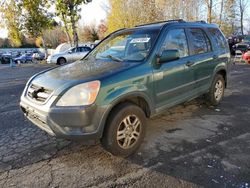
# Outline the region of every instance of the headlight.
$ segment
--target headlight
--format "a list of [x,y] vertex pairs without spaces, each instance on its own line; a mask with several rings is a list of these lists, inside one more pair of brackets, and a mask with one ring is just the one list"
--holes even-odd
[[93,82],[89,82],[77,85],[71,88],[61,97],[57,103],[57,106],[79,106],[90,105],[94,103],[98,94],[100,87],[100,81],[91,81]]

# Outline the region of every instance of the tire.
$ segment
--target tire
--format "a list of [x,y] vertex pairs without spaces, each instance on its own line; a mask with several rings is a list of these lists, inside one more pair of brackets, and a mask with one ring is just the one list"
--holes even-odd
[[60,58],[58,59],[56,64],[59,65],[65,64],[66,63],[66,59],[64,58]]
[[25,63],[28,64],[33,62],[29,60],[26,60]]
[[216,74],[218,75],[215,75],[214,79],[210,88],[209,94],[208,92],[206,95],[207,103],[210,105],[217,106],[221,101],[224,95],[225,87],[225,81],[222,75],[220,74]]
[[[146,118],[145,114],[141,108],[131,103],[123,103],[115,108],[115,109],[111,111],[110,117],[108,118],[107,122],[101,142],[104,148],[109,152],[114,155],[125,157],[133,154],[139,147],[143,141],[145,135],[146,127]],[[118,138],[118,131],[120,132],[119,137],[121,138]],[[127,129],[126,127],[127,124]]]

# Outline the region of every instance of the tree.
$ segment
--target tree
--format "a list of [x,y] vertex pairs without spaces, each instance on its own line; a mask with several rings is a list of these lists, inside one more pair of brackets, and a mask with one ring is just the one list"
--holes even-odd
[[130,0],[125,1],[117,0],[110,0],[110,3],[111,7],[109,11],[107,23],[108,25],[108,31],[109,33],[114,31],[120,28],[131,27],[140,24],[148,23],[156,21],[163,20],[164,18],[164,11],[158,6],[159,2],[155,0],[140,0],[136,1]]
[[46,56],[47,56],[47,51],[46,42],[42,36],[43,31],[49,28],[53,27],[54,19],[53,21],[52,16],[53,15],[48,12],[49,5],[50,7],[48,0],[23,0],[22,3],[22,8],[24,8],[24,15],[23,13],[24,21],[24,25],[25,31],[30,37],[35,38],[41,37]]
[[6,39],[0,38],[0,48],[2,48],[4,44],[5,40]]
[[51,14],[47,11],[49,7],[48,0],[23,0],[22,5],[22,6],[25,10],[23,15],[24,17],[24,26],[26,33],[32,37],[36,38],[42,35],[43,31],[47,29],[52,27],[53,26],[52,22],[53,24],[52,14]]
[[86,4],[92,1],[93,0],[56,0],[56,9],[57,15],[59,15],[64,23],[65,28],[67,33],[68,39],[70,35],[69,34],[70,30],[67,28],[66,27],[70,24],[73,37],[74,45],[75,46],[77,47],[78,45],[79,39],[77,31],[77,27],[76,25],[80,18],[79,11],[81,10],[80,7],[81,4]]
[[205,0],[205,1],[207,8],[207,21],[208,23],[212,23],[212,10],[214,5],[214,1],[212,0]]
[[99,39],[104,39],[107,31],[108,30],[106,21],[105,20],[101,20],[100,24],[98,26],[98,35]]
[[97,40],[99,40],[98,31],[98,30],[94,24],[92,24],[88,26],[85,26],[81,29],[80,36],[81,41],[86,42],[93,42]]
[[52,29],[48,29],[43,32],[43,38],[44,38],[46,42],[46,46],[50,47],[51,48],[56,48],[59,44],[67,42],[66,37],[67,39],[65,32],[64,32],[62,27],[60,26],[58,26]]
[[12,47],[20,47],[22,44],[23,36],[21,32],[21,29],[22,31],[20,16],[21,18],[21,9],[19,5],[18,1],[14,0],[8,0],[10,1],[5,1],[0,8],[0,14],[3,20],[4,25],[8,30],[8,36]]
[[224,4],[223,8],[222,15],[220,23],[220,27],[224,34],[228,36],[233,34],[234,32],[235,34],[236,24],[236,0],[224,0]]
[[240,27],[241,33],[243,36],[244,32],[244,26],[243,22],[245,14],[246,9],[248,5],[248,2],[250,1],[246,0],[238,0],[238,4],[240,15],[239,14],[240,18]]

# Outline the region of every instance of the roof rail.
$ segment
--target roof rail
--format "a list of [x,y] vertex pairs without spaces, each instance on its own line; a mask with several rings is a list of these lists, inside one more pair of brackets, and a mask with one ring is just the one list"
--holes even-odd
[[145,26],[150,25],[163,23],[176,22],[186,22],[182,19],[172,19],[174,20],[169,20],[156,22],[144,24],[134,26],[136,27]]
[[206,21],[202,20],[198,21],[196,21],[194,22],[201,23],[208,23]]

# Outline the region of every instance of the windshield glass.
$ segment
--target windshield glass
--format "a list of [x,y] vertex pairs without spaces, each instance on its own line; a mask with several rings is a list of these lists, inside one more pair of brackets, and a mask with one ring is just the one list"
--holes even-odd
[[65,51],[66,53],[70,52],[74,52],[76,50],[74,49],[76,48],[72,47]]
[[148,55],[155,40],[159,31],[159,29],[149,29],[141,30],[137,30],[125,31],[121,33],[113,35],[112,35],[104,41],[93,50],[90,55],[91,56],[98,60],[111,59],[115,61],[141,61],[145,59]]
[[243,40],[245,42],[250,42],[250,36],[246,36]]

